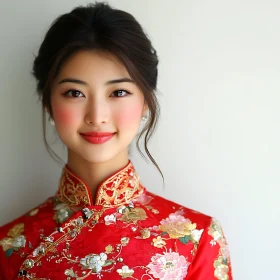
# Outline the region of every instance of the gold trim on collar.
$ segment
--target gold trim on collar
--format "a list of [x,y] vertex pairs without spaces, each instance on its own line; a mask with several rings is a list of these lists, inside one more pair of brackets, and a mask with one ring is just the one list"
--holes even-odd
[[[95,205],[99,205],[108,208],[119,206],[124,204],[141,195],[144,191],[144,187],[140,183],[139,178],[131,162],[129,162],[125,167],[108,178],[98,187],[96,194]],[[65,165],[59,183],[59,187],[56,196],[61,202],[65,203],[71,207],[84,207],[94,205],[91,193],[87,185]]]

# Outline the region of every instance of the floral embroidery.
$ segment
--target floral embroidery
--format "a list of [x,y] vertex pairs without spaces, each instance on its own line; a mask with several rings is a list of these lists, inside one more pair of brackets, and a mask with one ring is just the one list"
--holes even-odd
[[34,256],[32,257],[37,257],[37,256],[45,254],[46,248],[47,247],[43,244],[41,245],[34,250],[32,254]]
[[8,236],[1,240],[0,239],[0,244],[5,252],[7,257],[10,257],[13,253],[15,251],[19,251],[19,249],[25,247],[26,241],[26,239],[24,235],[21,235],[21,234],[24,230],[24,226],[23,222],[12,227],[7,234]]
[[196,229],[196,223],[191,223],[191,221],[183,216],[183,212],[184,211],[180,210],[173,213],[171,213],[168,218],[165,219],[160,222],[161,225],[157,227],[154,227],[155,230],[159,230],[162,231],[162,235],[167,234],[168,234],[170,238],[175,239],[179,239],[183,244],[187,244],[190,241],[194,243],[196,248],[199,241],[203,232],[203,229],[199,230]]
[[55,212],[54,219],[55,219],[57,223],[61,224],[66,221],[71,217],[74,212],[73,209],[72,211],[68,205],[57,200],[55,205],[54,208]]
[[215,246],[218,243],[220,247],[218,258],[214,261],[214,266],[215,268],[214,275],[217,279],[222,280],[228,280],[229,278],[228,274],[229,270],[229,252],[227,243],[225,238],[220,224],[217,220],[213,219],[212,220],[212,221],[208,231],[208,234],[214,238],[210,242],[211,246]]
[[191,235],[191,232],[196,228],[196,224],[180,222],[173,222],[171,223],[159,226],[159,229],[163,232],[167,232],[171,238],[177,239],[178,238],[187,236]]
[[123,279],[124,278],[131,277],[133,275],[134,271],[133,269],[129,269],[129,267],[127,266],[122,266],[122,269],[117,269],[117,273],[119,273],[120,277],[121,275]]
[[37,209],[39,208],[35,209],[29,212],[30,217],[31,216],[34,216],[38,213],[39,209]]
[[199,230],[195,229],[191,231],[191,235],[194,241],[198,243],[200,240],[202,234],[204,230],[203,229]]
[[228,274],[229,270],[229,266],[224,263],[225,262],[223,258],[224,257],[219,257],[214,263],[215,270],[214,275],[217,279],[222,280],[228,280],[229,278]]
[[[198,273],[198,268],[195,261],[192,271],[187,272],[198,248],[201,248],[203,257],[214,254],[203,250],[210,250],[217,252],[214,256],[219,255],[200,268],[208,275],[214,276],[220,280],[230,280],[231,271],[228,262],[228,250],[221,230],[216,224],[207,229],[213,238],[202,240],[210,243],[198,247],[205,226],[209,224],[210,218],[201,214],[182,207],[172,202],[167,202],[161,198],[148,192],[133,179],[136,173],[128,168],[123,171],[128,173],[120,175],[122,171],[113,176],[100,187],[101,192],[97,193],[98,198],[94,206],[88,187],[76,188],[81,182],[78,177],[73,178],[74,174],[67,172],[62,176],[69,176],[60,186],[60,196],[52,199],[49,209],[53,206],[54,218],[59,225],[55,225],[52,220],[48,225],[45,220],[34,241],[27,236],[28,241],[31,240],[35,247],[29,246],[30,250],[25,250],[26,256],[25,260],[20,262],[18,277],[22,279],[40,279],[55,278],[71,280],[100,279],[143,279],[183,280],[188,273],[192,275]],[[0,241],[0,245],[5,249],[16,248],[27,245],[23,235],[24,225],[19,224],[8,231],[10,235]],[[40,217],[34,217],[34,221],[46,217],[40,206]],[[28,216],[37,215],[38,209],[29,211]],[[191,213],[191,221],[184,212]],[[33,238],[35,231],[29,235]]]
[[102,270],[102,266],[106,265],[107,255],[106,253],[102,253],[98,255],[96,254],[92,254],[88,255],[80,260],[80,264],[82,265],[82,269],[91,269],[94,273],[98,273]]
[[105,224],[107,225],[114,224],[116,221],[116,216],[113,214],[109,215],[108,215],[104,217]]
[[74,273],[73,268],[69,269],[66,269],[64,273],[66,276],[69,276],[73,278],[77,278],[77,276],[75,272]]
[[113,246],[111,245],[109,245],[105,247],[105,253],[107,254],[111,254],[114,250]]
[[147,217],[146,212],[141,208],[132,208],[127,207],[124,212],[120,220],[126,223],[136,223],[138,221],[145,220]]
[[153,239],[153,246],[157,247],[158,248],[163,248],[166,244],[166,242],[161,238],[163,237],[159,236],[158,237]]
[[188,268],[189,264],[186,260],[184,256],[180,256],[178,253],[169,251],[171,252],[164,252],[163,255],[159,254],[157,254],[151,258],[151,263],[147,266],[150,270],[149,273],[153,275],[156,279],[168,280],[170,279],[183,280],[187,273]]
[[[107,254],[105,253],[101,253],[99,254],[92,254],[88,255],[83,258],[81,258],[79,262],[82,267],[82,270],[89,270],[88,274],[84,271],[82,272],[83,276],[82,278],[77,275],[78,274],[73,271],[73,268],[67,269],[65,270],[64,274],[71,277],[72,278],[80,279],[84,279],[90,275],[91,274],[96,274],[101,277],[100,273],[104,267],[114,264],[114,260],[107,260]],[[76,261],[71,261],[74,262]]]
[[146,229],[142,229],[140,230],[141,236],[142,239],[146,239],[150,237],[151,233],[150,230],[145,228]]
[[121,239],[121,245],[123,246],[127,246],[130,240],[128,237],[124,237],[122,238]]
[[24,225],[25,224],[21,223],[16,225],[10,229],[7,235],[13,238],[14,238],[20,235],[24,230]]
[[139,177],[130,161],[127,166],[118,172],[113,176],[104,181],[98,189],[96,197],[95,205],[101,205],[107,208],[116,207],[114,206],[121,205],[132,200],[142,194],[144,190],[143,186],[140,184]]

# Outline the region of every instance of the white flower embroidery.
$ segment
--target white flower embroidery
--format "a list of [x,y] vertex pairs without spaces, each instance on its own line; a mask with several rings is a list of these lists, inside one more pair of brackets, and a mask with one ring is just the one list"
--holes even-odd
[[122,266],[122,269],[117,269],[117,273],[121,276],[123,277],[121,278],[126,278],[132,276],[134,272],[134,270],[133,269],[129,269],[129,267],[127,266]]
[[204,229],[199,230],[195,229],[196,230],[192,230],[191,233],[192,238],[197,242],[199,242],[199,241],[204,230]]
[[22,235],[21,235],[17,237],[13,240],[12,245],[13,247],[22,248],[20,247],[25,247],[26,242],[26,238]]
[[210,241],[211,246],[212,246],[216,245],[216,241],[214,239]]
[[93,271],[93,272],[97,273],[101,272],[102,268],[102,267],[107,259],[107,254],[103,253],[99,254],[101,255],[93,254],[91,254],[86,256],[80,260],[80,263],[83,267],[83,269],[92,269]]
[[105,224],[108,225],[112,224],[116,222],[116,216],[113,214],[109,215],[108,215],[104,217]]

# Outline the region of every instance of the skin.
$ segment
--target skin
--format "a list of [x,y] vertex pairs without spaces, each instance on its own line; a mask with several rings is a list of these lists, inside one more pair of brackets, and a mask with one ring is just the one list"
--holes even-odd
[[[142,91],[133,81],[113,82],[111,81],[125,78],[132,80],[122,63],[110,54],[93,51],[79,51],[73,55],[65,62],[53,83],[51,89],[51,103],[56,130],[63,143],[67,146],[68,152],[68,158],[67,163],[70,169],[80,177],[89,187],[94,200],[96,191],[100,183],[101,183],[112,174],[125,166],[128,162],[128,147],[137,133],[139,128],[142,116],[144,116],[147,109]],[[86,141],[80,134],[91,131],[114,132],[115,134],[110,140],[102,144],[92,144]],[[82,81],[83,82],[71,81],[66,79],[73,79]]]

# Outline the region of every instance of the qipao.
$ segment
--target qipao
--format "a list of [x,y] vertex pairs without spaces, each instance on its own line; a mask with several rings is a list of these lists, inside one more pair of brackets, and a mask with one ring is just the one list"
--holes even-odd
[[127,165],[104,181],[99,187],[94,202],[88,186],[77,176],[70,169],[67,165],[63,168],[56,195],[9,224],[0,227],[0,278],[5,280],[18,279],[48,280],[55,279],[77,280],[88,279],[133,279],[150,280],[154,279],[199,280],[232,280],[230,256],[227,243],[220,225],[217,220],[204,214],[189,209],[149,192],[142,185],[130,160]]

